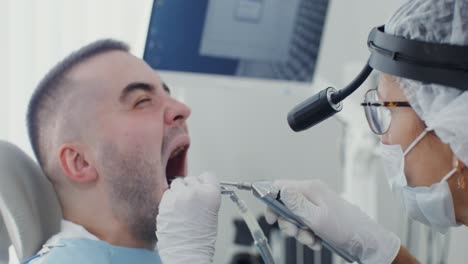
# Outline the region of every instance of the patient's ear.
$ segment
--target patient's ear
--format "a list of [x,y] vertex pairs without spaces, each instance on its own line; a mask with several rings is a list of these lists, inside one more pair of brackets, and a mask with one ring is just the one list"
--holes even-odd
[[88,158],[89,158],[83,146],[76,144],[72,144],[68,143],[62,145],[59,150],[59,162],[63,171],[68,178],[75,182],[82,183],[89,183],[97,180],[98,175],[96,170]]

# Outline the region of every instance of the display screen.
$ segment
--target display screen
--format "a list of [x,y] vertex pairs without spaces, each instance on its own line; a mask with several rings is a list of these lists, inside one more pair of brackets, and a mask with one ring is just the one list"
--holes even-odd
[[164,70],[211,74],[308,82],[312,82],[329,0],[165,0],[154,0],[145,48],[144,60],[155,69]]

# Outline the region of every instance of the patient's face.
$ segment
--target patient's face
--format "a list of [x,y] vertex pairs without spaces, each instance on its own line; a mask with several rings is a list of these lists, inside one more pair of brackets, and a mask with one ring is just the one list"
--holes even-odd
[[141,239],[154,242],[155,220],[158,206],[164,192],[174,177],[186,175],[186,155],[190,142],[185,121],[190,114],[190,109],[170,96],[168,88],[162,83],[158,75],[143,61],[125,52],[115,51],[99,55],[92,59],[88,67],[82,67],[82,78],[97,78],[96,85],[88,91],[94,94],[89,107],[95,107],[95,122],[89,130],[96,134],[90,136],[94,151],[95,166],[100,178],[103,191],[108,194],[111,206],[118,219],[125,219],[133,233]]

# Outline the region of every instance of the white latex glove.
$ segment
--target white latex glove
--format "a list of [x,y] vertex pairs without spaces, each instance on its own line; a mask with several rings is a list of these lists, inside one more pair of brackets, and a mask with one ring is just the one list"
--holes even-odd
[[163,263],[176,264],[180,263],[201,264],[211,263],[213,259],[217,234],[218,214],[221,201],[220,186],[216,177],[212,174],[202,174],[200,177],[188,176],[184,178],[178,178],[173,181],[170,188],[163,195],[159,208],[159,213],[156,219],[156,235],[158,239],[157,246],[159,254]]
[[[316,235],[326,241],[332,246],[347,252],[364,264],[370,263],[375,264],[387,264],[392,262],[396,256],[400,248],[400,239],[394,234],[387,231],[369,217],[357,207],[351,204],[340,197],[327,186],[319,180],[309,180],[307,181],[278,181],[274,183],[281,191],[281,199],[285,205],[304,221]],[[318,241],[311,233],[301,230],[301,231],[271,210],[267,209],[265,217],[268,223],[272,224],[278,219],[280,229],[288,235],[296,236],[299,241],[304,242],[313,248],[317,248]]]

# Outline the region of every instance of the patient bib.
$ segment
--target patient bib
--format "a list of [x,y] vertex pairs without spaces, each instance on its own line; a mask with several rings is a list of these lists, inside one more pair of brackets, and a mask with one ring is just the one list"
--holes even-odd
[[111,245],[108,243],[103,241],[79,238],[71,238],[67,239],[62,239],[57,243],[50,245],[45,245],[49,250],[44,251],[40,254],[36,255],[25,261],[21,264],[33,264],[37,263],[46,264],[64,263],[73,264],[80,264],[84,263],[91,264],[104,264],[108,263],[117,264],[138,263],[143,264],[160,264],[162,263],[157,252],[148,249],[136,248],[130,248]]

